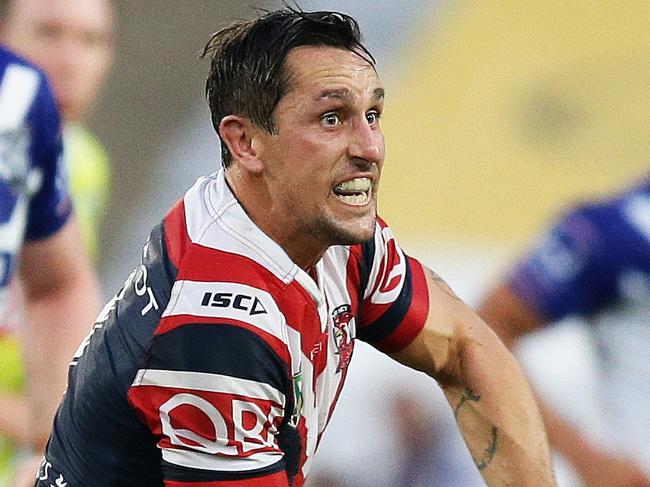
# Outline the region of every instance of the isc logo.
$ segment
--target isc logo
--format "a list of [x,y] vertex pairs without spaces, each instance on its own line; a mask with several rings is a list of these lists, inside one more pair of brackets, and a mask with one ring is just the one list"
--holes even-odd
[[257,297],[253,296],[253,297],[243,294],[237,294],[226,292],[205,292],[200,305],[208,307],[224,308],[231,307],[239,310],[248,312],[249,315],[267,314],[267,311]]

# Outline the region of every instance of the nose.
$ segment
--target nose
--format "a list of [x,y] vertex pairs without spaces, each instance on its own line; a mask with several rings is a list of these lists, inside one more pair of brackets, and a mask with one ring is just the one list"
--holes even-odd
[[360,121],[353,123],[350,141],[348,147],[348,155],[351,159],[368,164],[379,164],[383,161],[384,151],[384,138],[383,133],[379,127],[370,125],[367,121],[365,117]]
[[71,33],[60,39],[59,45],[58,47],[60,52],[58,57],[60,65],[69,71],[74,69],[78,69],[79,64],[84,61],[84,54],[87,49],[82,40],[78,35],[74,35]]

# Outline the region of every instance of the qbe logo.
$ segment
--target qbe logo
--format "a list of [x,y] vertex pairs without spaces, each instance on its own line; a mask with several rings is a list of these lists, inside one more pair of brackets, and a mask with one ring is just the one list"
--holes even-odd
[[[217,454],[227,456],[246,456],[260,450],[276,450],[275,438],[277,427],[282,418],[282,410],[279,406],[237,399],[220,399],[218,407],[202,397],[188,393],[180,393],[173,396],[159,407],[163,435],[169,438],[170,444],[209,454]],[[206,429],[206,424],[212,427]]]

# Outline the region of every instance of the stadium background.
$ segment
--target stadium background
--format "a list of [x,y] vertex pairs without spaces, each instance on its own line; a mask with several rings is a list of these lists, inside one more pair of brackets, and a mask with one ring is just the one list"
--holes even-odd
[[[650,114],[650,1],[555,1],[447,2],[428,0],[299,0],[304,9],[339,9],[358,17],[387,89],[387,111],[382,122],[387,136],[388,153],[380,197],[380,212],[394,229],[404,248],[437,270],[466,301],[475,303],[487,285],[543,226],[554,212],[580,197],[617,188],[648,170]],[[212,0],[137,2],[117,0],[119,21],[117,65],[90,124],[110,152],[113,169],[112,201],[101,234],[100,274],[107,297],[115,292],[133,267],[148,231],[197,176],[211,172],[219,165],[219,151],[202,95],[207,63],[196,58],[209,34],[232,18],[248,18],[256,13],[250,6],[273,7],[279,2]],[[359,345],[345,393],[317,462],[320,470],[337,477],[340,485],[390,485],[409,445],[401,443],[395,407],[411,408],[432,426],[444,457],[464,468],[472,465],[463,452],[442,401],[431,381],[405,370]],[[577,421],[597,423],[597,412],[580,410],[560,391],[569,386],[590,395],[591,367],[585,336],[579,323],[569,323],[530,340],[521,350],[526,363],[545,372],[535,375],[540,387]],[[479,480],[470,473],[465,486]],[[409,404],[395,402],[408,397]]]

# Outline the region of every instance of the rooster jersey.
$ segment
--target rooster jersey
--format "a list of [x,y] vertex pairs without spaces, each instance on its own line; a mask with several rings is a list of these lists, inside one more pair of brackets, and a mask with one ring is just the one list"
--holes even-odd
[[401,251],[388,227],[377,218],[374,238],[361,245],[331,247],[308,274],[291,261],[283,249],[253,223],[230,190],[223,171],[199,180],[151,233],[139,265],[113,300],[106,305],[87,340],[81,345],[70,367],[68,388],[58,412],[39,478],[42,486],[58,483],[69,486],[206,487],[250,486],[269,487],[302,486],[322,434],[330,418],[344,382],[357,337],[388,353],[403,349],[419,334],[428,312],[428,295],[422,266]]

